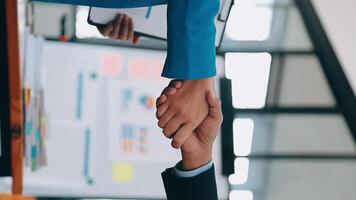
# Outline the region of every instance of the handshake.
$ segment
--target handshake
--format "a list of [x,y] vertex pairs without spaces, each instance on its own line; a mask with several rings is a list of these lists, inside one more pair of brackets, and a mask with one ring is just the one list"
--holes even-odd
[[[165,136],[172,139],[171,147],[181,150],[183,161],[183,168],[187,171],[198,168],[209,162],[212,157],[212,150],[214,141],[217,135],[222,122],[221,102],[216,96],[214,90],[214,78],[205,78],[207,79],[177,81],[173,81],[163,90],[162,94],[156,101],[157,109],[156,116],[159,120],[158,125],[162,129]],[[134,44],[139,43],[140,37],[134,33],[133,26],[134,26],[132,18],[124,14],[117,14],[115,18],[105,26],[97,27],[99,32],[105,37],[109,37],[113,39],[132,42]]]
[[181,149],[183,169],[187,171],[196,169],[208,163],[212,158],[212,154],[213,144],[217,135],[223,119],[221,108],[221,103],[214,93],[214,78],[208,78],[209,79],[179,81],[175,80],[170,82],[170,83],[163,91],[161,95],[156,102],[157,109],[156,116],[158,120],[158,126],[163,129],[163,134],[168,138],[172,139],[171,144],[173,148]]

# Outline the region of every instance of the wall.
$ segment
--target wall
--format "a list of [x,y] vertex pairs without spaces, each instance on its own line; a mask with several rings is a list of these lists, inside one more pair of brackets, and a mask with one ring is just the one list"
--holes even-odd
[[35,33],[49,37],[59,37],[61,30],[61,22],[60,24],[61,17],[65,15],[67,17],[66,26],[66,35],[74,35],[74,12],[75,10],[73,6],[62,4],[56,4],[40,3],[36,2],[34,5],[34,31]]
[[356,92],[356,61],[355,57],[356,47],[356,11],[356,0],[343,0],[339,1],[331,0],[312,0],[312,2],[317,11],[331,42],[335,49],[337,55],[352,86],[355,94]]
[[[246,185],[253,184],[255,200],[303,199],[307,200],[316,199],[330,200],[337,199],[345,199],[350,200],[355,199],[356,195],[355,191],[356,179],[355,161],[315,160],[278,160],[270,161],[252,160],[250,166],[249,179]],[[321,154],[343,154],[356,152],[355,146],[343,118],[338,115],[282,115],[274,116],[269,115],[256,119],[253,146],[256,153],[260,153],[261,146],[269,140],[270,144],[262,153]],[[318,61],[315,56],[286,56],[282,72],[283,76],[280,84],[280,96],[278,105],[287,106],[333,106],[335,101],[325,79]],[[356,93],[356,61],[353,57],[356,51],[356,40],[352,37],[356,36],[356,26],[354,20],[356,16],[352,11],[356,8],[356,1],[348,0],[339,1],[325,0],[313,0],[317,5],[317,9],[332,42],[349,80]],[[293,28],[297,30],[300,26],[298,16],[290,12],[287,24],[286,41],[297,42],[303,32],[288,31]],[[256,179],[259,172],[264,173]]]

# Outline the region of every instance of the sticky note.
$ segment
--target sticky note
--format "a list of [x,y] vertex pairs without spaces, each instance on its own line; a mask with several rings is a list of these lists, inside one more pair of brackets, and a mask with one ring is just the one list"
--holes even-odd
[[128,183],[133,181],[134,177],[133,167],[132,164],[128,163],[124,163],[116,162],[118,163],[114,163],[113,168],[113,179],[115,182],[122,183]]
[[164,65],[164,60],[156,60],[152,62],[153,68],[151,72],[151,76],[153,76],[153,79],[156,80],[163,81],[167,81],[168,79],[161,76]]
[[116,77],[116,76],[120,75],[123,70],[124,63],[123,62],[123,58],[121,55],[117,54],[104,54],[102,58],[102,71],[103,75],[108,76]]
[[25,135],[31,135],[32,131],[32,122],[28,121],[26,121],[25,124]]
[[149,68],[150,64],[149,60],[142,58],[136,57],[138,58],[131,58],[133,59],[129,60],[128,65],[129,78],[131,79],[138,80],[145,80],[149,77],[146,76],[149,74]]

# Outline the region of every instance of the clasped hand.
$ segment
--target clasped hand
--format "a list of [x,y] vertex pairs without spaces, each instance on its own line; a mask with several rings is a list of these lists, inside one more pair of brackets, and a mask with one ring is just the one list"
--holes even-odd
[[[187,170],[195,169],[205,164],[211,160],[213,144],[222,122],[221,102],[216,96],[214,90],[214,78],[207,78],[198,80],[172,81],[164,90],[161,95],[157,100],[157,109],[156,116],[159,120],[158,125],[162,129],[165,136],[172,139],[171,146],[177,149],[181,149],[182,155],[183,167]],[[117,14],[114,20],[102,27],[97,27],[99,31],[103,36],[118,40],[130,41],[136,45],[139,41],[139,36],[134,33],[133,19],[124,14]]]
[[216,96],[213,90],[209,89],[213,86],[213,79],[204,79],[206,80],[182,81],[173,81],[163,90],[162,95],[156,100],[157,108],[156,115],[159,121],[158,124],[162,129],[165,136],[172,139],[172,147],[181,149],[184,170],[190,170],[198,168],[209,162],[212,157],[213,144],[218,133],[223,119],[221,108],[221,102]]

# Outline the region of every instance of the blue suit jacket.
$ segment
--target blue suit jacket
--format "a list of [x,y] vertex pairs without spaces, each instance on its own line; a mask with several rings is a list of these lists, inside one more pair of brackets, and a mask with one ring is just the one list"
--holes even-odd
[[150,6],[164,4],[168,4],[168,9],[167,13],[168,19],[167,46],[168,44],[167,56],[162,76],[169,78],[181,79],[183,80],[200,79],[210,77],[216,75],[215,28],[214,19],[219,9],[219,0],[36,0],[39,1],[57,3],[62,3],[78,5],[84,5],[97,7],[116,8],[124,8]]

